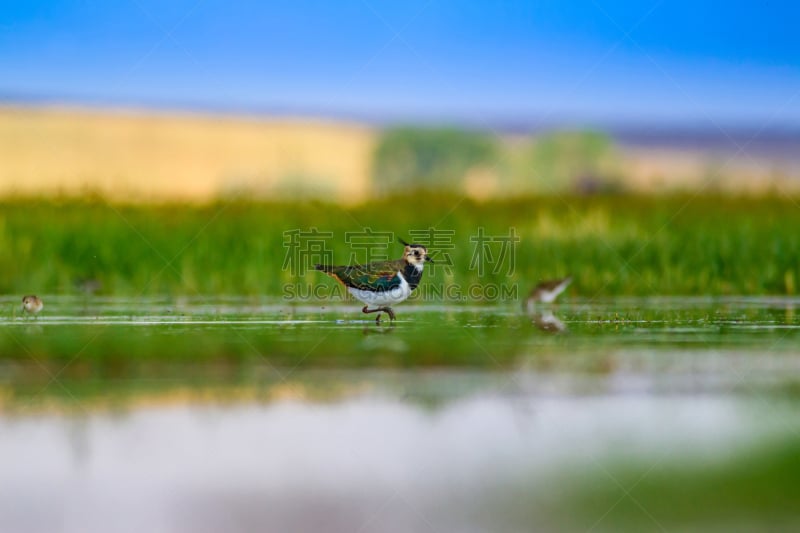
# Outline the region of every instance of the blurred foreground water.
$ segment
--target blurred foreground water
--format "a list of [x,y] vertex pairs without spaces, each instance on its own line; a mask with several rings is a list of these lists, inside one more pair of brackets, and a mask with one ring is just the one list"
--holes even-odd
[[393,327],[362,318],[356,306],[298,306],[233,299],[169,301],[85,300],[50,297],[39,320],[22,319],[11,311],[0,319],[3,335],[0,363],[0,532],[166,531],[384,531],[695,531],[796,530],[800,524],[800,409],[800,326],[793,299],[632,299],[597,302],[579,301],[526,313],[510,307],[441,307],[409,304],[398,308],[399,321]]

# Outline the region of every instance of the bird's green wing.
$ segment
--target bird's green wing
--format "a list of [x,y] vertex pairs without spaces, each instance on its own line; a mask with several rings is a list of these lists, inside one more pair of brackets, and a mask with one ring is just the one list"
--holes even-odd
[[388,291],[400,286],[402,281],[398,273],[402,268],[402,261],[387,261],[370,263],[365,265],[358,265],[329,267],[326,272],[340,281],[346,286],[364,290],[379,291]]

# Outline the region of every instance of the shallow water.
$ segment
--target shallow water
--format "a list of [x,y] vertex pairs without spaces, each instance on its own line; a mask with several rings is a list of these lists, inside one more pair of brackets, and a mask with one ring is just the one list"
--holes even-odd
[[16,300],[1,300],[0,331],[0,531],[348,531],[697,530],[796,530],[799,525],[800,425],[800,320],[795,312],[800,300],[776,298],[670,298],[579,301],[523,312],[516,306],[439,306],[417,303],[397,307],[398,322],[378,325],[353,305],[300,305],[233,298],[138,300],[45,297],[45,311],[36,320],[19,316]]

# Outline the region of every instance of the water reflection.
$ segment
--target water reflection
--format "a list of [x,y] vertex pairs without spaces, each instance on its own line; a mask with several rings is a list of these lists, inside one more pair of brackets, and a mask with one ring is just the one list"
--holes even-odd
[[550,333],[560,333],[567,330],[566,324],[557,318],[551,310],[544,310],[532,313],[532,323],[541,330]]
[[[82,301],[48,296],[48,312],[35,321],[1,316],[0,373],[0,532],[182,531],[470,531],[589,530],[602,518],[600,530],[649,530],[653,525],[637,505],[629,506],[645,523],[627,523],[615,512],[630,503],[613,479],[637,488],[636,499],[669,530],[691,530],[675,516],[690,516],[707,525],[721,517],[746,515],[757,522],[771,513],[780,515],[772,521],[800,531],[794,503],[800,499],[797,432],[800,324],[795,313],[797,299],[629,299],[544,306],[526,315],[518,307],[410,305],[396,324],[352,319],[352,309],[253,303],[241,299],[125,301],[92,297],[93,317],[76,314]],[[758,498],[740,498],[759,480]]]
[[[426,398],[448,389],[448,377],[432,378],[401,396],[375,383],[367,391],[337,401],[320,403],[293,399],[264,403],[157,405],[120,412],[94,411],[82,416],[0,415],[0,531],[52,532],[120,531],[231,532],[268,531],[382,531],[518,531],[530,528],[532,515],[552,528],[567,524],[560,518],[570,499],[568,479],[602,479],[601,471],[621,457],[649,468],[655,460],[674,467],[719,459],[785,432],[798,418],[789,404],[765,415],[755,401],[725,395],[684,397],[620,394],[558,396],[525,391],[518,376],[509,375],[472,393],[431,404]],[[599,516],[574,511],[573,518],[586,530]]]

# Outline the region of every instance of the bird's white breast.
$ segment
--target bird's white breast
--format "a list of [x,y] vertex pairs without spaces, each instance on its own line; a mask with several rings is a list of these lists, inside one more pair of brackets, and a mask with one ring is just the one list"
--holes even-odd
[[398,272],[401,282],[399,286],[392,289],[378,292],[349,287],[348,290],[356,299],[368,305],[377,306],[383,306],[400,303],[408,298],[412,291],[409,285],[400,272]]

